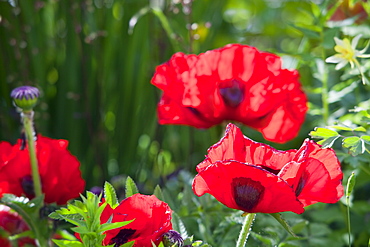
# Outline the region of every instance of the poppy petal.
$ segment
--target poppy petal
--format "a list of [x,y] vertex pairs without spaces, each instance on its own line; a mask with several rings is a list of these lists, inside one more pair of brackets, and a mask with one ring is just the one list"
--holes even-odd
[[226,128],[225,135],[220,141],[208,149],[208,153],[205,160],[196,167],[198,172],[214,162],[230,159],[261,166],[265,169],[276,173],[284,166],[291,161],[297,151],[297,150],[280,151],[273,148],[271,146],[255,142],[244,136],[240,129],[233,124],[228,124]]
[[303,206],[296,198],[295,194],[291,187],[283,180],[279,177],[259,167],[234,161],[226,161],[222,162],[217,162],[209,166],[194,177],[192,189],[197,196],[201,196],[207,193],[211,194],[219,201],[228,207],[242,210],[246,212],[253,213],[261,212],[262,213],[273,213],[286,211],[290,211],[301,214],[304,211]]
[[158,106],[158,115],[160,124],[177,124],[188,125],[200,128],[207,128],[227,120],[237,121],[256,129],[262,133],[266,139],[277,142],[284,142],[288,141],[296,136],[304,120],[307,109],[307,99],[298,80],[298,72],[281,69],[281,61],[278,56],[260,51],[253,47],[237,44],[231,44],[224,47],[197,55],[186,55],[182,53],[175,53],[168,62],[158,66],[151,82],[164,92]]

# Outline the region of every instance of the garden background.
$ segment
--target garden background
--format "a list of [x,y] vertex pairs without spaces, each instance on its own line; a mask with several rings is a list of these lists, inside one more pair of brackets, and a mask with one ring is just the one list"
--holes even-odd
[[[224,126],[217,126],[205,130],[184,126],[158,125],[155,109],[162,92],[150,83],[156,67],[167,60],[177,51],[197,54],[232,43],[243,43],[283,57],[283,67],[300,70],[300,80],[309,100],[309,110],[298,137],[284,145],[266,141],[261,134],[245,126],[241,126],[244,134],[256,141],[266,143],[278,149],[297,149],[314,128],[340,123],[351,128],[361,126],[368,130],[368,122],[363,120],[364,112],[349,112],[358,105],[368,110],[369,85],[362,85],[360,76],[349,69],[336,71],[333,64],[325,64],[325,59],[334,54],[334,37],[351,39],[358,34],[362,34],[358,47],[364,48],[370,38],[369,17],[360,20],[355,12],[345,20],[334,22],[329,20],[341,2],[356,1],[260,0],[249,1],[229,0],[78,0],[55,0],[39,1],[0,1],[0,139],[14,143],[20,136],[20,120],[9,95],[13,88],[23,85],[31,85],[39,88],[43,94],[35,111],[35,128],[45,136],[69,140],[69,151],[80,159],[83,178],[87,181],[86,189],[102,185],[108,179],[117,189],[123,187],[127,175],[134,179],[142,193],[152,193],[157,184],[161,185],[165,200],[180,217],[189,234],[214,246],[232,246],[241,226],[240,213],[225,207],[209,196],[198,198],[191,192],[191,182],[197,164],[203,160],[207,149],[223,136]],[[346,204],[343,200],[334,205],[317,204],[310,206],[304,214],[283,213],[301,239],[293,238],[269,216],[258,216],[250,241],[252,246],[348,246]],[[348,149],[342,149],[340,138],[334,144],[345,174],[344,185],[351,171],[356,173],[356,185],[351,197],[352,246],[367,246],[370,236],[370,179],[369,156],[366,149],[348,155]],[[370,63],[364,59],[361,63],[365,76],[369,75]],[[369,4],[363,0],[363,12],[369,14]]]

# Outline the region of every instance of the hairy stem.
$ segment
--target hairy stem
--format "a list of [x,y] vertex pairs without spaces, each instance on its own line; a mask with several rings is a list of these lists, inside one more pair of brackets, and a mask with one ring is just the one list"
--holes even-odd
[[244,247],[247,241],[252,225],[256,215],[256,213],[250,213],[245,217],[245,221],[244,222],[240,233],[238,239],[236,246],[237,247]]

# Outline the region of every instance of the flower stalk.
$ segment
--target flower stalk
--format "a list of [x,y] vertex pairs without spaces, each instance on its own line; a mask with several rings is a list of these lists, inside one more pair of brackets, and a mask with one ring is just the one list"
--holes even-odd
[[245,219],[237,241],[236,247],[244,247],[246,243],[252,227],[256,214],[257,213],[248,213],[245,218]]
[[24,128],[27,143],[30,157],[31,168],[35,197],[42,196],[41,181],[38,168],[38,163],[36,154],[34,129],[33,124],[33,119],[34,113],[33,108],[37,104],[38,98],[40,94],[39,90],[35,87],[29,86],[22,86],[12,90],[11,95],[14,101],[14,104],[20,109],[21,113],[21,117]]
[[31,111],[23,111],[21,114],[25,132],[30,158],[32,177],[34,188],[35,196],[37,197],[42,195],[41,183],[40,174],[39,176],[38,162],[36,154],[35,141],[34,135],[33,118],[34,113],[31,109]]

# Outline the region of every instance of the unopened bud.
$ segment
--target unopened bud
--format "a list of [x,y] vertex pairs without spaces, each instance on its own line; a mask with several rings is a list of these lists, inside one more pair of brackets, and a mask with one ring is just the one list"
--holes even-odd
[[163,234],[163,242],[164,246],[169,247],[175,246],[178,247],[182,247],[184,243],[183,239],[180,234],[180,233],[176,232],[178,231],[171,230]]
[[15,105],[22,109],[24,111],[30,111],[37,104],[38,98],[40,94],[39,90],[35,87],[29,86],[22,86],[16,88],[12,90],[11,95],[14,101]]

